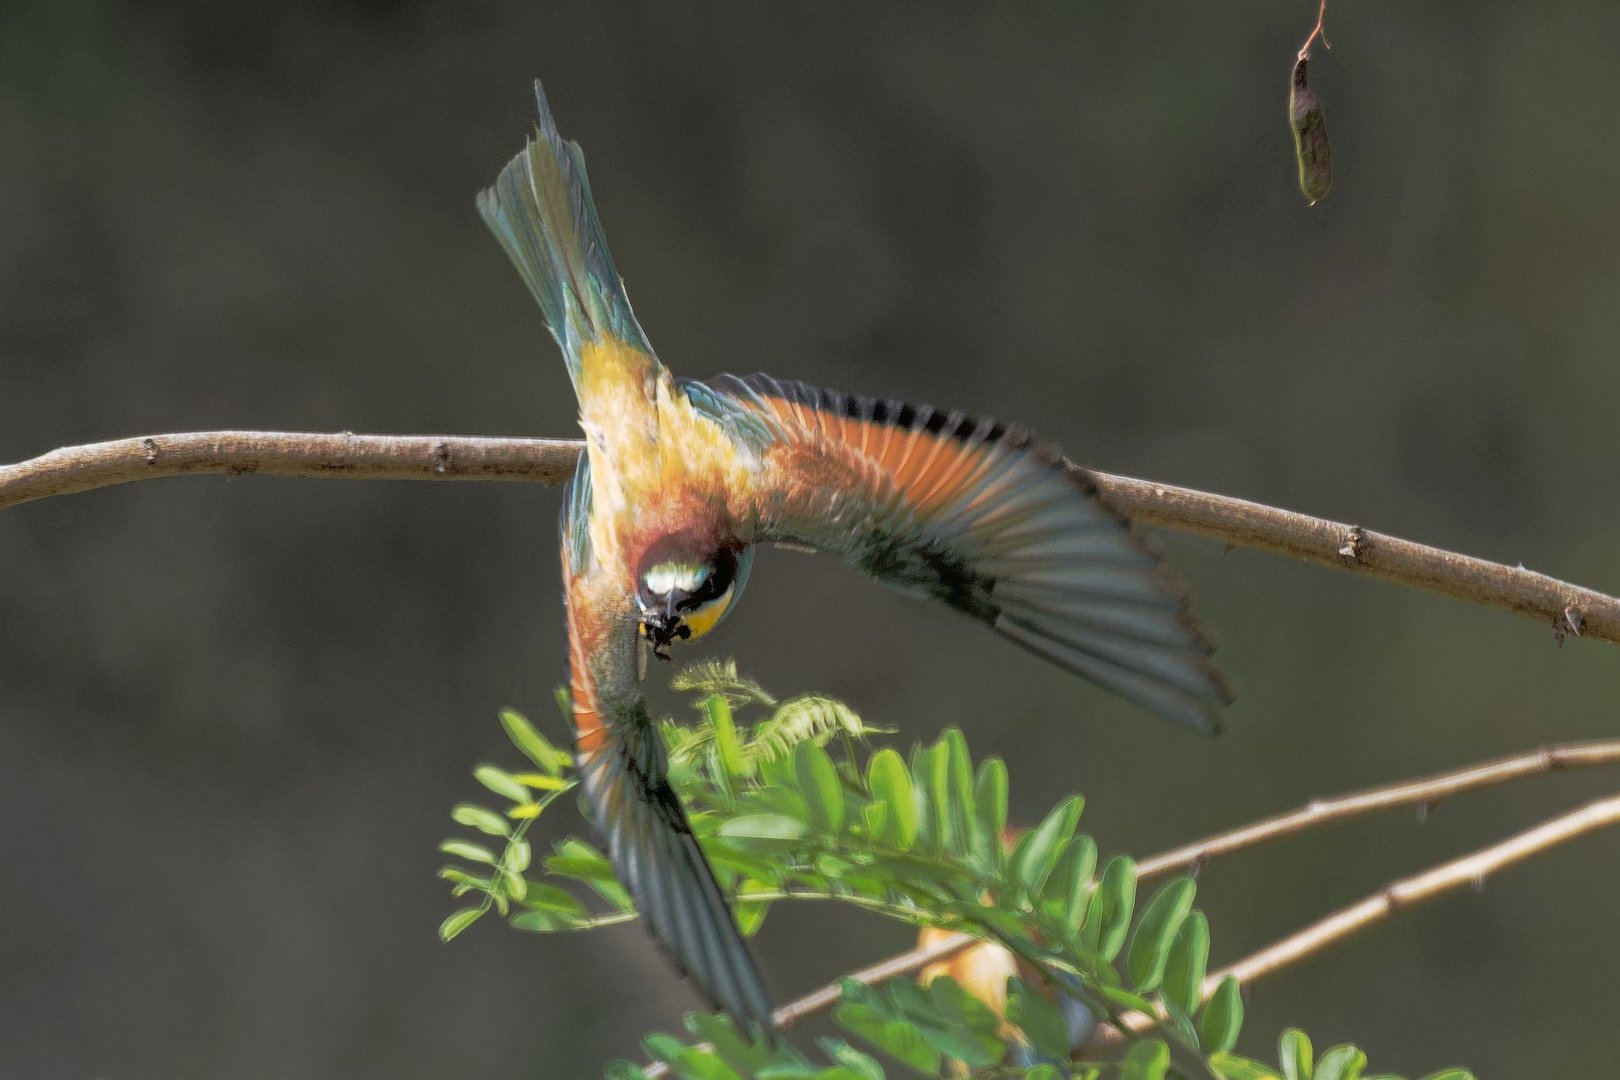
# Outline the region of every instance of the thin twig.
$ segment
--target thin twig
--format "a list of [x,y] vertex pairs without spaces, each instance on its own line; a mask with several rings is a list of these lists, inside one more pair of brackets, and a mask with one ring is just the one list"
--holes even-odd
[[1551,745],[1526,753],[1516,754],[1418,779],[1333,797],[1315,799],[1303,807],[1155,855],[1138,863],[1139,880],[1199,866],[1210,859],[1286,836],[1380,810],[1415,805],[1428,809],[1440,801],[1463,793],[1497,786],[1521,778],[1568,769],[1620,763],[1620,738]]
[[[224,431],[160,435],[65,448],[0,469],[0,509],[44,497],[74,493],[142,479],[201,473],[257,474],[346,479],[499,480],[558,484],[571,475],[581,444],[574,440]],[[1118,509],[1140,522],[1209,537],[1226,544],[1266,551],[1309,563],[1351,570],[1534,618],[1552,628],[1560,641],[1567,634],[1620,642],[1620,599],[1531,571],[1458,554],[1362,528],[1205,492],[1081,469]]]
[[[1620,824],[1620,794],[1599,799],[1503,841],[1386,886],[1372,894],[1231,965],[1207,976],[1200,991],[1206,1001],[1228,975],[1247,987],[1405,909],[1465,887],[1482,888],[1489,875],[1546,850],[1603,828]],[[1127,1015],[1125,1024],[1133,1033],[1147,1030],[1161,1021],[1140,1012]],[[1101,1029],[1090,1045],[1095,1046],[1118,1040],[1117,1032]]]
[[[1559,771],[1620,763],[1620,738],[1558,744],[1417,779],[1316,800],[1290,812],[1194,842],[1139,861],[1138,881],[1197,866],[1214,858],[1364,814],[1402,806],[1427,806],[1462,794],[1494,787],[1517,779]],[[954,934],[930,945],[902,952],[846,976],[868,985],[876,985],[917,972],[932,963],[947,959],[981,940],[964,934]],[[839,979],[781,1007],[775,1014],[778,1026],[785,1027],[839,1002]]]
[[1326,49],[1331,49],[1331,45],[1325,35],[1324,25],[1326,0],[1320,0],[1318,16],[1314,27],[1300,49],[1297,58],[1301,60],[1308,60],[1310,47],[1315,40],[1320,39]]

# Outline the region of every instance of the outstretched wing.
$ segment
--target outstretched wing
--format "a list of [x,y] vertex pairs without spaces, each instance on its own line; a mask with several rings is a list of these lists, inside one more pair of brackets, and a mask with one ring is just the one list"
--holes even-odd
[[765,417],[775,428],[775,439],[765,451],[758,540],[811,547],[844,558],[895,589],[945,602],[1030,650],[1161,715],[1209,731],[1218,730],[1217,709],[1232,699],[1224,681],[1206,658],[1214,649],[1188,613],[1184,587],[1102,499],[1090,475],[1020,427],[921,406],[872,399],[756,376],[710,379],[708,387]]
[[565,504],[563,559],[569,634],[571,698],[576,730],[576,761],[589,807],[606,842],[615,871],[630,893],[650,933],[682,973],[690,975],[715,1007],[762,1031],[771,1031],[771,1008],[759,974],[668,778],[665,750],[646,709],[639,687],[637,626],[629,596],[594,565],[583,515],[589,507],[588,473],[583,467]]

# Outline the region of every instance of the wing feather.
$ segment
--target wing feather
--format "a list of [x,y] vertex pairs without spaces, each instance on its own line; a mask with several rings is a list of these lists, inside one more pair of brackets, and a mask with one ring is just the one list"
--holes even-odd
[[1212,645],[1188,613],[1185,588],[1100,495],[1089,473],[1065,461],[1058,450],[1021,427],[950,411],[849,395],[758,375],[713,379],[707,388],[761,412],[778,432],[769,451],[759,539],[806,546],[842,557],[907,594],[938,599],[989,625],[1017,644],[1163,715],[1205,730],[1218,728],[1217,710],[1232,699],[1225,682],[1208,660]]

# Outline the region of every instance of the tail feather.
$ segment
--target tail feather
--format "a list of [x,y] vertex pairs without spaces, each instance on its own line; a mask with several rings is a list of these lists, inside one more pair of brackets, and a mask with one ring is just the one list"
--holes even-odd
[[588,801],[607,841],[610,858],[655,939],[679,969],[694,980],[713,1006],[761,1032],[773,1031],[770,1002],[757,969],[720,888],[692,832],[685,813],[666,778],[657,737],[650,725],[626,733],[594,753],[581,754],[581,770]]
[[548,328],[563,350],[571,377],[578,386],[583,345],[613,338],[651,356],[651,348],[635,318],[597,217],[581,149],[560,135],[539,81],[535,85],[538,113],[537,135],[502,171],[494,185],[477,196],[478,209],[542,309]]

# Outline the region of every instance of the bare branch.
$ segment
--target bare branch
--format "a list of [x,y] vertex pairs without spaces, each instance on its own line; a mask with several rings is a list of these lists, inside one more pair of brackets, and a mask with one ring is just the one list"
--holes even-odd
[[1531,571],[1467,556],[1366,529],[1233,498],[1129,478],[1098,474],[1098,482],[1117,507],[1139,522],[1200,535],[1236,546],[1266,551],[1309,563],[1355,571],[1527,616],[1553,627],[1560,641],[1565,633],[1620,643],[1620,599]]
[[1525,777],[1569,769],[1620,763],[1620,738],[1551,745],[1528,753],[1516,754],[1414,780],[1369,789],[1345,795],[1316,799],[1300,808],[1158,854],[1139,863],[1138,874],[1142,880],[1178,870],[1191,869],[1215,857],[1364,814],[1397,807],[1416,805],[1427,809],[1438,802],[1463,793],[1492,787]]
[[[0,509],[47,496],[75,493],[136,480],[197,473],[258,474],[345,479],[500,480],[558,484],[571,475],[581,443],[570,440],[444,436],[392,436],[228,431],[159,435],[60,449],[31,460],[0,468]],[[1527,616],[1552,626],[1560,641],[1566,633],[1620,643],[1620,599],[1518,567],[1510,567],[1348,525],[1210,493],[1087,470],[1109,501],[1136,520],[1316,564],[1348,569]]]
[[1597,800],[1498,843],[1413,876],[1398,881],[1284,939],[1207,977],[1202,992],[1206,999],[1228,974],[1246,986],[1297,962],[1397,912],[1464,887],[1482,888],[1490,875],[1541,852],[1600,829],[1620,824],[1620,794]]
[[[1316,800],[1296,810],[1149,857],[1138,864],[1139,881],[1200,865],[1213,858],[1361,815],[1402,806],[1430,806],[1442,800],[1527,777],[1568,770],[1620,763],[1620,738],[1558,744],[1413,780]],[[956,934],[935,943],[900,953],[846,976],[867,985],[876,985],[914,973],[931,964],[952,956],[980,940],[964,934]],[[777,1009],[775,1016],[779,1027],[785,1027],[839,1002],[839,981],[834,981]],[[1205,996],[1213,991],[1215,983],[1205,983]]]
[[[1206,1001],[1227,976],[1235,977],[1246,988],[1263,978],[1291,966],[1403,910],[1464,887],[1481,888],[1490,875],[1541,852],[1600,829],[1620,824],[1620,794],[1594,801],[1515,836],[1416,875],[1393,882],[1374,893],[1241,960],[1206,977],[1200,993]],[[1144,1013],[1130,1013],[1122,1019],[1133,1033],[1144,1032],[1161,1021]],[[1087,1048],[1103,1046],[1120,1039],[1116,1031],[1101,1028]]]
[[257,474],[312,478],[422,480],[501,480],[559,484],[571,477],[582,444],[576,440],[431,436],[407,436],[238,431],[220,431],[155,435],[63,448],[14,465],[0,466],[0,509],[51,496],[72,494],[144,479],[197,474]]

